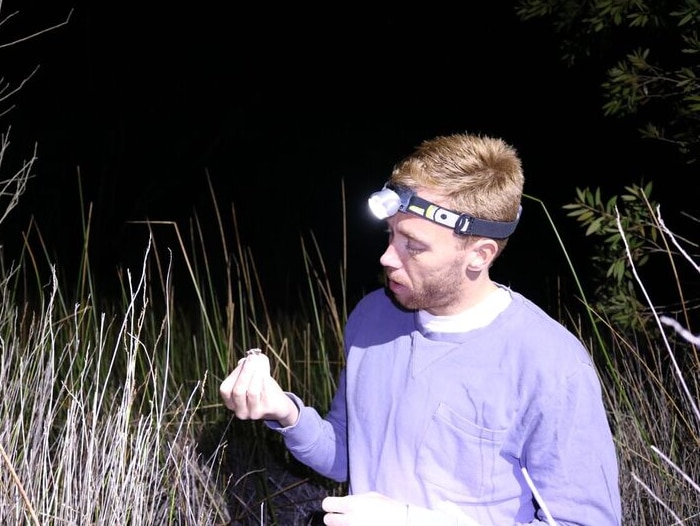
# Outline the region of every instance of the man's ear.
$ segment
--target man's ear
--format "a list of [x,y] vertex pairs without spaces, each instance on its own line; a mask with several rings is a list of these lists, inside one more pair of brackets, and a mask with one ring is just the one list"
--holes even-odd
[[472,255],[472,260],[467,268],[470,271],[479,272],[488,269],[491,265],[498,253],[498,246],[495,240],[488,238],[478,238],[470,248]]

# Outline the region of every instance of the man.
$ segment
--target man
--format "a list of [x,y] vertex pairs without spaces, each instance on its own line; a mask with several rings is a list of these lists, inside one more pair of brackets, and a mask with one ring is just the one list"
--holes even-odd
[[379,260],[386,274],[386,287],[367,294],[352,311],[345,328],[346,364],[329,412],[324,418],[293,394],[284,392],[270,376],[266,355],[250,353],[221,385],[220,391],[226,406],[242,419],[264,419],[269,427],[281,433],[291,454],[326,477],[349,482],[349,496],[324,499],[325,524],[332,526],[549,525],[618,526],[621,522],[617,459],[596,373],[587,351],[575,336],[522,295],[491,280],[488,270],[503,250],[520,217],[524,179],[517,151],[500,139],[464,133],[436,138],[425,142],[395,166],[387,185],[370,197],[370,208],[388,223],[389,245]]

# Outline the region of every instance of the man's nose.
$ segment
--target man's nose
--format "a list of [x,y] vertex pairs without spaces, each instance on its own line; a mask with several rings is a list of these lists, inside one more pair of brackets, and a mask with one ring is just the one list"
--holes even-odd
[[390,243],[384,252],[380,257],[379,262],[383,267],[394,268],[399,268],[401,265],[401,263],[396,250],[391,243]]

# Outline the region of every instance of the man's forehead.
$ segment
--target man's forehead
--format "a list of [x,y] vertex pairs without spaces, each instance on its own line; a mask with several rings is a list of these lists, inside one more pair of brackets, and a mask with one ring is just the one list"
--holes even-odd
[[453,233],[451,230],[447,229],[440,225],[414,214],[404,212],[400,212],[387,219],[390,228],[408,237],[414,238],[426,242],[436,242],[444,238],[451,238]]

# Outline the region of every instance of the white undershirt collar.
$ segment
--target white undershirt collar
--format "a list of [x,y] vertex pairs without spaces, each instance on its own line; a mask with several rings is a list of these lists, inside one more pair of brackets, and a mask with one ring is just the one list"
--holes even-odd
[[465,332],[485,326],[492,322],[511,302],[511,297],[507,289],[499,286],[497,289],[476,305],[458,314],[445,316],[435,316],[423,310],[417,311],[418,322],[427,332],[442,333],[450,333]]

